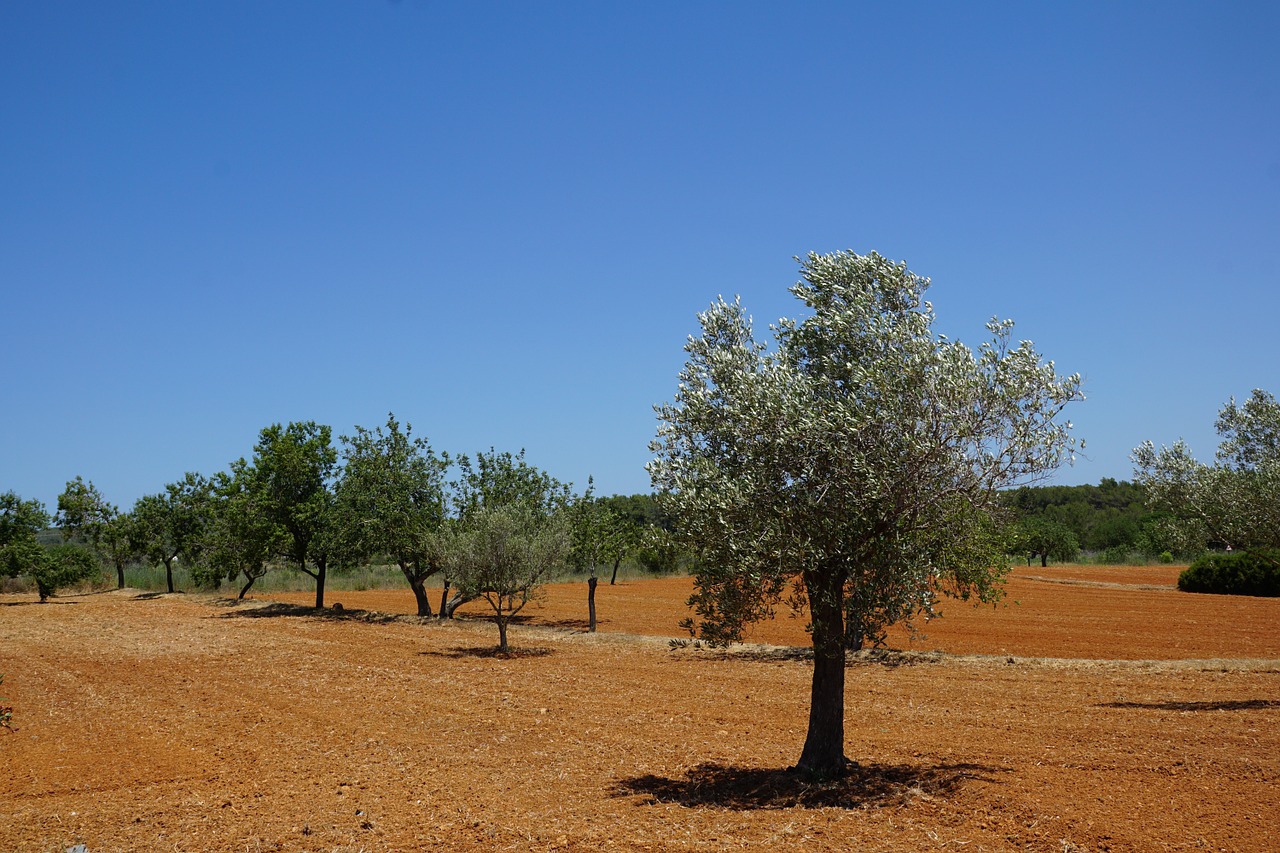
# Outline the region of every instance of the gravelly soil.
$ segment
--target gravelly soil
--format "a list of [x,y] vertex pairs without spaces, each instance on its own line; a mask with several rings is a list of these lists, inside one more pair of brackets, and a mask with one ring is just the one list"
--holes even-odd
[[410,592],[335,593],[342,615],[263,598],[238,604],[197,596],[117,592],[58,598],[43,606],[26,596],[0,596],[0,691],[14,707],[15,732],[0,732],[0,850],[239,850],[842,850],[1274,850],[1280,833],[1280,601],[1179,594],[1168,589],[1176,568],[1030,567],[1010,581],[1008,607],[975,609],[955,604],[914,643],[897,634],[890,643],[915,654],[867,656],[851,665],[847,693],[847,751],[859,767],[839,785],[810,786],[786,771],[804,739],[810,665],[783,645],[804,643],[803,623],[783,616],[754,632],[757,644],[727,652],[666,648],[690,582],[670,579],[600,587],[601,634],[583,634],[585,585],[557,586],[512,634],[518,654],[494,657],[495,628],[477,620],[419,623]]

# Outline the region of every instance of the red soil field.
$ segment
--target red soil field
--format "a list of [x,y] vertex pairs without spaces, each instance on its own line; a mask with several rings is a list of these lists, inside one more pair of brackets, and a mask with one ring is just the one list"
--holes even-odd
[[1280,601],[1181,594],[1171,589],[1176,567],[1019,568],[998,608],[948,602],[923,639],[896,632],[889,643],[907,654],[862,654],[850,664],[846,696],[846,753],[859,764],[845,781],[814,785],[786,771],[799,753],[806,724],[810,663],[787,646],[805,644],[803,621],[784,614],[753,632],[751,645],[730,650],[668,649],[691,584],[687,578],[640,581],[599,588],[600,634],[585,634],[585,583],[555,585],[512,631],[513,656],[495,657],[496,631],[475,604],[454,624],[413,618],[409,590],[330,593],[344,611],[302,608],[306,595],[261,597],[242,603],[195,595],[158,595],[135,590],[60,597],[40,606],[31,595],[0,596],[0,693],[14,709],[14,732],[0,731],[0,850],[317,850],[938,850],[1029,851],[1275,850],[1280,831]]

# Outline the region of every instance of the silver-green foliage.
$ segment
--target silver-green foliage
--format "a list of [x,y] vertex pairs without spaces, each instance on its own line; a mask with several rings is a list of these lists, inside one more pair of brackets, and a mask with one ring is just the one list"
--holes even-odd
[[847,645],[880,637],[886,625],[932,610],[938,588],[990,597],[1003,563],[992,515],[996,510],[996,488],[1036,479],[1068,459],[1076,446],[1059,414],[1067,403],[1081,398],[1078,376],[1060,377],[1027,340],[1013,344],[1011,321],[988,323],[991,339],[975,350],[933,334],[934,309],[921,299],[930,282],[875,254],[808,255],[792,293],[813,312],[804,321],[782,320],[774,327],[775,349],[757,340],[739,302],[718,301],[700,317],[703,333],[686,344],[689,356],[674,403],[657,406],[661,422],[649,471],[702,563],[695,602],[708,640],[737,640],[743,623],[765,616],[794,579],[839,578],[848,618]]
[[770,615],[783,599],[809,611],[816,661],[810,733],[800,767],[822,774],[841,772],[843,665],[845,649],[880,640],[890,624],[932,614],[939,591],[991,600],[1006,569],[996,490],[1036,479],[1068,460],[1077,446],[1060,414],[1067,404],[1081,398],[1079,376],[1060,376],[1027,341],[1013,342],[1011,321],[990,321],[990,338],[975,350],[933,332],[934,310],[922,297],[930,282],[879,255],[842,252],[802,260],[802,280],[790,290],[809,309],[806,319],[778,321],[772,347],[757,339],[740,302],[719,299],[699,317],[703,333],[687,342],[688,358],[673,402],[656,407],[660,423],[649,472],[683,539],[699,559],[690,627],[712,644],[738,641],[746,624]]
[[1257,388],[1241,406],[1232,398],[1220,412],[1215,426],[1222,440],[1212,465],[1197,461],[1185,441],[1157,450],[1151,440],[1134,449],[1135,480],[1146,488],[1148,504],[1152,509],[1171,513],[1181,540],[1203,546],[1207,540],[1251,551],[1280,548],[1280,405],[1272,394]]

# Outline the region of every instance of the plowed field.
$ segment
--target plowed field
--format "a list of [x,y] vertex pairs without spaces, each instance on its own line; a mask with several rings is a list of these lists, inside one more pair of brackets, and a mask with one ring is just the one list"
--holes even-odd
[[781,614],[733,651],[667,648],[691,585],[687,578],[644,581],[599,588],[600,633],[585,634],[585,584],[555,586],[512,632],[513,657],[493,656],[496,631],[476,605],[452,624],[416,620],[410,592],[331,592],[344,611],[306,609],[307,595],[260,597],[240,604],[210,597],[120,591],[35,602],[34,596],[0,596],[0,693],[14,709],[14,732],[0,731],[0,851],[205,850],[802,850],[1273,851],[1280,843],[1280,601],[1192,595],[1171,590],[1176,568],[1022,568],[1009,583],[1007,604],[994,609],[951,603],[923,637],[891,636],[901,654],[864,655],[849,665],[845,751],[859,766],[840,784],[808,785],[785,770],[798,757],[806,720],[810,663],[789,647],[805,644],[803,621]]

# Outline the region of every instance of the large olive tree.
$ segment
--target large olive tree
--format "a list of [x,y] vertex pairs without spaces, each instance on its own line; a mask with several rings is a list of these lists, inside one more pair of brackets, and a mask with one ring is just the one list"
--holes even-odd
[[713,645],[740,640],[745,624],[767,617],[783,599],[808,612],[815,656],[808,733],[797,768],[819,777],[844,773],[845,652],[882,639],[889,624],[933,614],[939,592],[993,601],[1006,568],[1004,531],[998,515],[997,488],[1039,478],[1068,459],[1076,446],[1060,411],[1080,396],[1078,376],[1061,377],[1027,342],[1012,344],[1012,322],[989,322],[990,339],[975,350],[933,333],[934,309],[921,299],[929,282],[879,254],[808,255],[792,292],[810,312],[803,321],[782,320],[773,328],[774,348],[758,341],[740,303],[719,300],[700,316],[702,335],[690,339],[675,401],[656,407],[660,420],[650,475],[683,540],[698,556],[691,628]]

